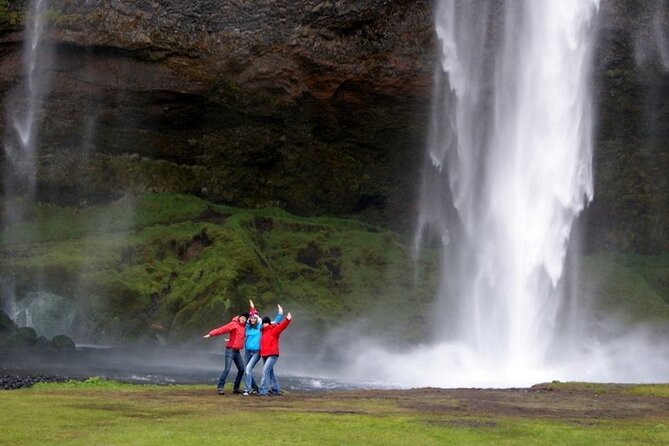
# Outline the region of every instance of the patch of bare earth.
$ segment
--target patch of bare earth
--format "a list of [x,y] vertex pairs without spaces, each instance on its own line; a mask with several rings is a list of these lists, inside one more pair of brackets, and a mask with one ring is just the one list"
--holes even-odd
[[603,419],[648,418],[669,418],[669,398],[634,395],[626,392],[626,386],[612,385],[607,387],[605,392],[597,392],[587,389],[528,388],[510,389],[442,389],[426,388],[406,390],[376,390],[317,392],[290,392],[281,396],[267,397],[247,396],[228,394],[221,396],[215,395],[215,389],[177,390],[157,393],[149,392],[136,393],[134,397],[145,399],[167,398],[214,407],[234,401],[236,408],[248,408],[252,410],[286,410],[314,413],[326,413],[335,415],[358,414],[376,415],[410,413],[425,416],[429,423],[430,417],[448,417],[438,423],[463,423],[468,427],[482,427],[491,421],[471,420],[475,417],[493,418],[498,417],[547,418],[587,425]]

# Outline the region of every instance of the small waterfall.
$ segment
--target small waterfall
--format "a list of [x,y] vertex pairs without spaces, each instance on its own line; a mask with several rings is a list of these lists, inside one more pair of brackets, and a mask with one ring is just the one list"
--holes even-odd
[[74,334],[74,325],[76,309],[72,302],[68,299],[48,292],[41,291],[27,293],[22,300],[15,305],[13,313],[8,313],[11,318],[20,326],[25,326],[34,327],[39,335],[49,338],[63,334],[70,336]]
[[[0,224],[3,231],[11,225],[24,222],[30,219],[29,210],[35,204],[38,166],[37,162],[39,143],[39,131],[44,98],[48,90],[49,80],[49,71],[52,61],[51,46],[43,40],[47,30],[46,15],[49,3],[45,0],[35,0],[29,3],[24,33],[22,66],[24,75],[21,83],[9,95],[5,105],[5,129],[4,144],[5,162],[3,174],[3,197],[2,218]],[[1,271],[0,282],[0,296],[2,300],[2,306],[10,315],[16,312],[17,300],[14,273],[10,271]]]
[[43,38],[46,32],[46,13],[49,3],[45,0],[33,0],[30,5],[29,13],[26,18],[26,24],[23,48],[23,66],[24,78],[22,84],[12,92],[7,102],[5,111],[6,121],[4,147],[7,162],[3,176],[4,184],[3,227],[23,220],[26,208],[34,203],[36,188],[37,164],[37,151],[38,147],[40,114],[42,110],[42,102],[48,89],[49,77],[48,71],[51,63],[51,47],[45,43]]

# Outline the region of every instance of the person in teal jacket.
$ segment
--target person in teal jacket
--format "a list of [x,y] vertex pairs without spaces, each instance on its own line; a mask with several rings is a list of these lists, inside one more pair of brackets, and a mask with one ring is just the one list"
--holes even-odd
[[[262,328],[261,318],[256,309],[252,300],[249,300],[250,304],[249,318],[246,324],[245,335],[246,333],[245,348],[245,361],[246,365],[244,379],[244,396],[254,392],[258,392],[258,386],[252,374],[253,369],[260,359],[260,344]],[[283,310],[281,305],[277,305],[278,311],[274,321],[275,325],[283,320]]]

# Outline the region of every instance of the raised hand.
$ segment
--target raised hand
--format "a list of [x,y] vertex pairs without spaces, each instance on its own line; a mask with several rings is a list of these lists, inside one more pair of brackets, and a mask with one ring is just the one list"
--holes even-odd
[[211,335],[207,334],[203,336],[203,340],[204,339],[210,338],[210,336]]
[[283,314],[283,309],[281,305],[277,305],[278,311],[279,314]]
[[255,308],[255,306],[252,300],[250,298],[249,300],[250,308],[253,309]]
[[286,317],[287,320],[291,320],[292,319],[292,315],[291,312],[288,312],[287,316]]

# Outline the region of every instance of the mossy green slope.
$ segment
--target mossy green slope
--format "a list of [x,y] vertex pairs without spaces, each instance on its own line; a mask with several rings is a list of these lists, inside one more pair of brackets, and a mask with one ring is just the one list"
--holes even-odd
[[39,206],[29,210],[30,222],[8,228],[3,235],[3,270],[12,272],[19,295],[38,286],[78,301],[81,333],[100,339],[126,340],[166,336],[175,341],[190,339],[247,307],[248,298],[253,298],[261,309],[271,311],[276,303],[299,310],[315,324],[330,326],[345,316],[367,314],[381,302],[393,302],[387,313],[404,316],[409,321],[420,321],[436,287],[436,262],[425,259],[417,270],[406,246],[397,234],[354,221],[323,218],[299,218],[277,209],[243,210],[213,204],[192,196],[147,194],[123,199],[109,205],[79,209]]

